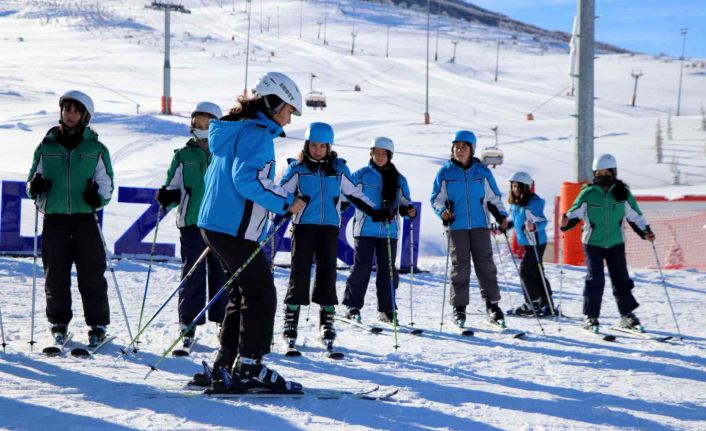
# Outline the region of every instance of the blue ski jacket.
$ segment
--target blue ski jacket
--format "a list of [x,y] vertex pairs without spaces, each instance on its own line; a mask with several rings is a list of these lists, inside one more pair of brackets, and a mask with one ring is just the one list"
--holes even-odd
[[199,227],[253,241],[261,241],[266,236],[268,211],[283,215],[295,199],[295,195],[274,183],[275,167],[274,138],[284,135],[283,130],[278,124],[261,112],[257,112],[257,118],[237,121],[210,120],[209,125],[209,148],[212,155],[212,160],[205,174],[205,189],[197,223]]
[[[368,166],[360,169],[353,173],[353,178],[359,188],[378,209],[382,204],[382,196],[383,182],[382,175],[371,160]],[[359,208],[356,208],[353,227],[353,237],[359,237],[363,236],[368,237],[387,238],[387,223],[381,222],[375,222]],[[398,191],[395,200],[391,204],[391,211],[394,211],[394,218],[392,223],[390,223],[390,239],[397,239],[400,228],[399,208],[406,208],[412,204],[409,188],[406,178],[402,174],[398,174]]]
[[432,208],[439,217],[448,208],[455,214],[450,225],[450,230],[463,230],[488,227],[488,211],[500,223],[508,215],[502,202],[501,195],[491,171],[477,158],[473,158],[470,165],[464,169],[461,164],[453,160],[448,161],[437,173],[433,186],[431,201]]
[[327,173],[321,165],[311,165],[303,161],[289,160],[290,163],[278,184],[284,188],[287,192],[308,197],[307,205],[303,211],[295,215],[291,221],[295,224],[308,224],[340,226],[341,197],[369,215],[376,205],[357,187],[344,160],[337,158],[331,161],[333,170]]
[[[547,241],[546,230],[547,220],[544,215],[545,201],[533,193],[526,207],[515,204],[510,204],[510,214],[516,233],[517,239],[519,244],[524,246],[545,244]],[[537,241],[534,240],[535,235],[527,235],[525,228],[525,224],[528,220],[536,225],[536,233]]]

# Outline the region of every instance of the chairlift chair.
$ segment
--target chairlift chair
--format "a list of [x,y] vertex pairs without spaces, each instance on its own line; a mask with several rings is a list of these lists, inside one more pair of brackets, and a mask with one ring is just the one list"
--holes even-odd
[[491,166],[494,168],[499,165],[502,165],[504,158],[504,153],[500,148],[496,146],[486,147],[481,151],[480,158],[483,164],[487,166]]
[[310,92],[306,95],[305,100],[305,104],[309,107],[322,109],[327,107],[326,98],[323,92],[315,91],[313,88],[313,81],[316,76],[315,74],[311,74],[310,87]]

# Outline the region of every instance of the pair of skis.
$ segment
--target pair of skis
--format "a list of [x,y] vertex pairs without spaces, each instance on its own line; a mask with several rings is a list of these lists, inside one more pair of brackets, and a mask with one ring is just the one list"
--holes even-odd
[[[110,342],[116,338],[115,336],[106,335],[106,337],[97,344],[80,345],[71,349],[70,353],[72,357],[83,358],[91,358],[101,349]],[[73,338],[73,333],[68,332],[61,343],[55,342],[53,345],[45,347],[42,351],[43,354],[50,357],[62,356],[65,352],[67,347]]]
[[[394,329],[394,325],[390,322],[377,321],[375,324],[367,324],[351,319],[339,316],[336,316],[335,319],[350,326],[369,332],[376,334],[380,334],[384,332],[385,328]],[[398,324],[397,329],[399,332],[414,335],[422,335],[424,330],[411,326]]]
[[[333,340],[327,339],[322,338],[321,341],[325,349],[324,356],[329,359],[337,360],[341,360],[345,358],[345,354],[341,352],[334,349]],[[287,344],[286,349],[285,356],[290,357],[298,357],[302,356],[302,352],[296,347],[296,339],[292,338],[284,338]]]
[[333,400],[348,399],[357,399],[375,401],[385,401],[390,400],[399,392],[399,388],[395,387],[382,388],[378,385],[374,385],[370,387],[358,390],[342,389],[304,388],[300,391],[296,392],[275,392],[264,390],[252,390],[244,392],[210,393],[202,390],[198,392],[187,390],[189,389],[178,392],[159,392],[146,394],[146,398],[180,398],[197,396],[204,397],[211,399],[232,399],[236,400],[245,399],[280,399],[284,398],[301,399]]

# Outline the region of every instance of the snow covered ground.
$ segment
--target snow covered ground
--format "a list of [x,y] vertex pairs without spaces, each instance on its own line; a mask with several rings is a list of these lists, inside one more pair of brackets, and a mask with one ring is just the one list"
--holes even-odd
[[[275,352],[269,359],[282,374],[315,388],[374,384],[401,388],[394,402],[287,400],[244,402],[148,397],[161,389],[176,387],[197,369],[201,359],[212,360],[216,329],[209,327],[192,359],[167,359],[160,372],[143,381],[147,368],[176,335],[176,305],[170,305],[145,338],[147,346],[137,358],[113,363],[114,345],[90,362],[69,358],[47,359],[28,352],[32,260],[0,257],[1,303],[9,353],[0,357],[0,429],[228,429],[527,429],[706,429],[706,318],[703,312],[706,274],[694,271],[667,271],[672,299],[687,341],[662,344],[622,336],[613,345],[584,336],[572,323],[545,323],[546,337],[532,320],[510,320],[510,325],[531,331],[526,340],[513,340],[478,328],[477,338],[462,338],[439,332],[445,240],[428,203],[434,173],[448,157],[453,130],[468,127],[479,134],[479,149],[494,144],[494,125],[507,160],[494,171],[503,190],[510,172],[523,168],[535,177],[539,194],[551,201],[562,181],[573,179],[575,98],[567,97],[567,50],[551,41],[537,41],[528,36],[449,20],[432,23],[440,26],[439,61],[430,64],[430,126],[423,126],[426,17],[412,12],[348,0],[327,5],[327,46],[316,36],[324,9],[324,1],[303,2],[303,37],[299,39],[299,1],[265,1],[261,33],[258,1],[253,3],[249,87],[268,69],[289,73],[306,92],[310,73],[317,75],[313,88],[326,92],[329,106],[324,112],[308,109],[287,128],[288,137],[277,142],[279,164],[298,152],[308,122],[328,121],[336,128],[336,149],[353,170],[367,162],[367,141],[376,135],[387,135],[396,141],[395,164],[408,177],[414,199],[422,202],[421,267],[431,272],[416,277],[415,320],[427,332],[420,338],[402,335],[396,352],[390,335],[373,336],[340,326],[339,344],[348,358],[339,363],[317,356],[316,309],[303,327],[305,357],[293,360]],[[0,2],[0,139],[0,180],[24,181],[35,147],[58,118],[57,96],[72,87],[86,91],[95,99],[97,114],[92,124],[111,151],[117,186],[158,187],[162,183],[173,151],[188,139],[188,115],[197,101],[212,100],[227,109],[243,88],[246,17],[242,3],[183,0],[191,15],[172,14],[172,88],[174,116],[160,116],[163,14],[142,8],[146,2],[119,0],[28,0]],[[682,116],[667,118],[675,110],[679,62],[640,55],[600,55],[596,64],[596,153],[612,151],[620,162],[620,175],[637,190],[673,196],[703,192],[706,181],[706,137],[700,112],[706,98],[706,76],[700,68],[685,68]],[[657,271],[634,270],[640,316],[649,329],[672,335],[676,334]],[[117,262],[117,274],[133,327],[137,322],[147,263],[124,260]],[[114,201],[105,209],[105,234],[110,247],[145,207]],[[164,262],[153,273],[147,311],[153,310],[178,283],[178,265]],[[581,316],[582,269],[566,269],[562,302],[567,316]],[[665,161],[678,163],[681,180],[692,187],[672,186],[670,164],[656,164],[653,146],[658,120],[663,131]],[[518,280],[505,254],[506,274],[504,308],[520,303]],[[112,328],[121,344],[128,341],[118,303],[111,286]],[[172,214],[159,230],[159,242],[179,242]],[[28,200],[23,204],[22,235],[32,236],[33,208]],[[607,288],[603,324],[615,324],[618,315]],[[404,278],[398,297],[404,322],[408,320],[409,289]],[[642,70],[636,108],[630,107],[633,68]],[[45,337],[44,297],[37,296],[38,333]],[[86,340],[80,307],[75,307],[74,330],[79,341]],[[493,82],[496,40],[502,39],[499,82]],[[288,271],[277,268],[278,298],[283,298]],[[558,268],[547,264],[550,281],[558,289]],[[374,296],[371,292],[364,319],[374,319]],[[355,56],[349,55],[353,25],[357,35]],[[455,63],[450,63],[452,40],[459,40]],[[390,27],[390,58],[385,57],[386,27]],[[341,295],[346,272],[340,271],[338,285]],[[477,327],[483,318],[479,313],[468,322]],[[526,121],[526,113],[534,111],[535,121]],[[477,294],[470,309],[481,307]]]

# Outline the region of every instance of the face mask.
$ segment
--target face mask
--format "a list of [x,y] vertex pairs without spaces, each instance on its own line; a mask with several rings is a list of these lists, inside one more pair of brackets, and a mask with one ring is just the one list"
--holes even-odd
[[596,176],[594,179],[594,184],[598,185],[602,187],[608,187],[613,184],[615,178],[611,175],[603,175],[601,176]]
[[197,129],[193,128],[195,129],[192,129],[192,133],[197,139],[202,140],[206,140],[208,137],[208,130]]

